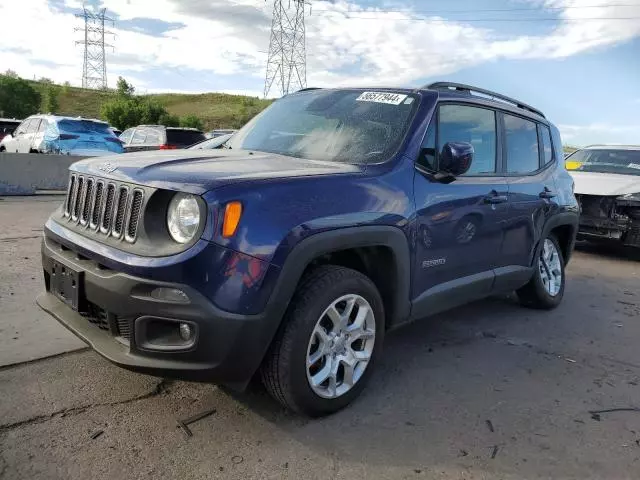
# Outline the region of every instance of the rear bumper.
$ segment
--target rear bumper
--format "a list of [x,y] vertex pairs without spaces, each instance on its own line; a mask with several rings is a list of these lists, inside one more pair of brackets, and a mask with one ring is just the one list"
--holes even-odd
[[[151,375],[197,381],[208,381],[243,386],[248,382],[257,369],[270,342],[278,319],[269,317],[266,313],[251,315],[234,314],[222,310],[189,285],[163,282],[133,276],[107,269],[45,238],[42,245],[42,260],[47,291],[36,298],[38,305],[104,357],[118,366],[134,371]],[[166,347],[150,344],[149,318],[171,325],[185,323],[195,326],[195,338],[193,344]],[[54,267],[62,266],[80,273],[79,308],[75,310],[52,292],[52,277]],[[189,297],[189,304],[166,301],[151,297],[151,291],[159,287],[179,289]]]

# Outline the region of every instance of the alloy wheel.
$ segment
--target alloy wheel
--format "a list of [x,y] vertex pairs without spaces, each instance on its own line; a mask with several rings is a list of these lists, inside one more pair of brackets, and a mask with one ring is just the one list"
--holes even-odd
[[311,335],[307,350],[306,367],[308,381],[313,391],[321,397],[330,399],[339,397],[347,393],[361,378],[371,359],[375,342],[376,328],[374,313],[368,301],[361,296],[354,294],[350,294],[338,298],[325,310],[318,320]]

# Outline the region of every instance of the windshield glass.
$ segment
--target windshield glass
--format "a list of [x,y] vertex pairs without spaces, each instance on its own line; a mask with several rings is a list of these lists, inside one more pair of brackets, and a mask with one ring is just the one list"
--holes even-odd
[[274,103],[235,134],[227,144],[227,148],[261,151],[314,160],[332,161],[363,164],[382,162],[395,152],[404,137],[418,102],[416,96],[392,92],[364,92],[360,90],[315,90],[286,96]]
[[633,175],[640,175],[640,150],[601,149],[579,150],[565,159],[576,167],[573,170],[581,171]]

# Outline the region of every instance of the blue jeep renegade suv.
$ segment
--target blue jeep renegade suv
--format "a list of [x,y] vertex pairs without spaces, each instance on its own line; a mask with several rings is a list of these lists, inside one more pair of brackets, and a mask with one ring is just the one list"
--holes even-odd
[[559,132],[540,111],[503,95],[460,84],[438,83],[418,89],[308,89],[283,97],[248,123],[218,150],[145,152],[81,161],[71,167],[67,201],[46,223],[42,251],[46,292],[37,298],[39,305],[110,361],[136,372],[243,387],[258,373],[270,393],[285,406],[308,415],[324,415],[344,407],[360,394],[379,359],[386,331],[407,323],[498,292],[516,291],[524,306],[551,309],[561,302],[565,286],[565,268],[574,246],[579,214],[571,178],[565,170]]

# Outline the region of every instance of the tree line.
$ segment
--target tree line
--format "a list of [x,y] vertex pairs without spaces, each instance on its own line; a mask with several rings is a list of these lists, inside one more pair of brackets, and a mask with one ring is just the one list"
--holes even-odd
[[[202,120],[194,114],[181,117],[168,113],[165,107],[153,99],[135,95],[135,88],[123,78],[119,77],[114,95],[102,103],[101,110],[101,117],[115,127],[122,130],[142,124],[156,124],[177,127],[190,127],[202,130],[204,126]],[[0,117],[18,118],[22,119],[39,112],[54,114],[59,113],[59,93],[71,87],[68,82],[60,86],[54,84],[51,80],[44,78],[40,79],[38,83],[39,88],[34,87],[32,83],[19,77],[14,71],[7,70],[4,74],[0,74]]]

